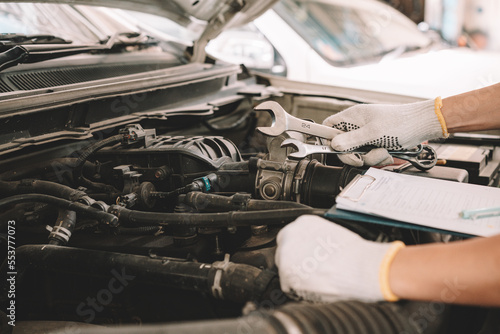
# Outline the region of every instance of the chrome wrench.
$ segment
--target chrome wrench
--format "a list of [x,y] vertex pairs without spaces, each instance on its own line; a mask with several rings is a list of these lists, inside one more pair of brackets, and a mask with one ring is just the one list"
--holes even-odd
[[257,130],[269,136],[277,136],[287,131],[295,131],[313,136],[329,139],[333,138],[337,135],[343,133],[343,131],[330,127],[297,118],[289,114],[283,109],[279,103],[272,101],[267,101],[260,104],[256,107],[254,109],[258,111],[267,111],[271,114],[272,120],[272,125],[269,127],[258,127]]
[[[341,154],[344,152],[335,151],[331,146],[323,145],[306,144],[296,139],[288,138],[281,143],[281,147],[293,147],[296,151],[287,155],[290,157],[300,159],[312,154],[319,154],[317,153],[323,154],[328,153],[337,154]],[[348,152],[351,153],[360,153],[358,152]]]
[[[418,169],[423,171],[428,170],[435,166],[437,161],[437,154],[431,146],[427,145],[417,145],[414,149],[401,151],[395,151],[387,150],[392,156],[409,162]],[[366,147],[366,150],[358,150],[346,152],[337,151],[333,150],[330,146],[307,144],[295,139],[285,139],[280,146],[284,147],[287,146],[292,147],[298,151],[290,153],[289,156],[293,158],[303,158],[312,154],[346,154],[344,153],[365,154],[371,149]]]

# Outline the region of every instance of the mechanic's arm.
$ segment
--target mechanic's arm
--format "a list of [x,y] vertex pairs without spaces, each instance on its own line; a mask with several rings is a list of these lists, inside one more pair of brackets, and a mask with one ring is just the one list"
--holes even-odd
[[427,140],[445,138],[451,133],[458,132],[500,129],[500,83],[465,93],[445,98],[441,102],[440,98],[420,102],[397,105],[369,104],[360,104],[346,109],[325,119],[323,123],[346,132],[333,138],[331,144],[334,150],[347,152],[366,145],[379,147],[378,152],[375,150],[360,159],[342,159],[345,163],[358,166],[363,164],[370,165],[390,161],[381,149],[409,149]]
[[500,235],[486,238],[476,238],[464,241],[413,246],[408,246],[400,250],[394,257],[389,273],[389,284],[392,291],[395,295],[402,299],[422,300],[488,306],[500,306]]
[[443,106],[441,108],[449,133],[459,132],[500,129],[500,83],[484,88],[453,96],[443,99]]

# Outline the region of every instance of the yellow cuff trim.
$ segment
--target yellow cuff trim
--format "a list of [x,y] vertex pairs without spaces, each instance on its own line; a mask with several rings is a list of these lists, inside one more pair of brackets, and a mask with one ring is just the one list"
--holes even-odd
[[443,106],[441,97],[437,97],[435,100],[435,108],[434,110],[437,117],[439,121],[442,128],[443,136],[444,138],[448,138],[449,136],[446,123],[444,117],[442,113],[442,106]]
[[379,274],[379,279],[381,291],[383,296],[386,301],[394,302],[400,299],[391,291],[389,283],[389,273],[390,267],[396,254],[397,254],[399,250],[405,247],[405,244],[401,241],[394,241],[391,245],[384,257],[381,264]]

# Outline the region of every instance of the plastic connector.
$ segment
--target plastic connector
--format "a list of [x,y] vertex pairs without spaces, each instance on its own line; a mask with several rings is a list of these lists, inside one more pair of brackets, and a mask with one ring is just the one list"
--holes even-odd
[[218,177],[215,173],[211,173],[206,176],[196,179],[191,184],[190,191],[201,191],[205,193],[207,193],[213,190],[217,185],[218,181]]
[[144,146],[147,147],[149,146],[149,142],[156,137],[156,129],[143,129],[141,125],[137,124],[131,124],[122,129],[120,129],[119,134],[123,135],[122,144],[129,145],[144,142]]
[[119,197],[117,200],[117,204],[125,207],[130,208],[136,205],[137,201],[138,201],[138,197],[136,193],[130,193]]

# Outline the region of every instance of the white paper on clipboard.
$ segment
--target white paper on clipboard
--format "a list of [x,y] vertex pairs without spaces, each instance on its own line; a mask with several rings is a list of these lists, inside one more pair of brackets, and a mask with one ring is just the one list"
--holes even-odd
[[401,174],[370,168],[365,174],[353,180],[336,198],[337,208],[367,214],[379,216],[404,222],[473,235],[482,236],[488,236],[500,234],[500,216],[487,218],[473,219],[462,219],[459,215],[461,210],[500,206],[500,188],[482,186]]

